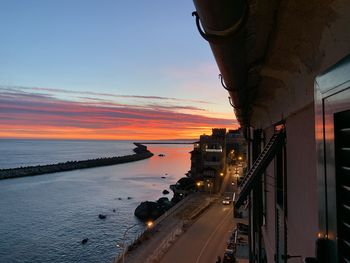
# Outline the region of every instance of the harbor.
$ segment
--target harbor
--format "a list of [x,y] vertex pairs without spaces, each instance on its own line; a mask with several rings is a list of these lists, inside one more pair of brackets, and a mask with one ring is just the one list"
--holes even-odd
[[[140,161],[115,165],[68,171],[37,176],[30,176],[0,181],[0,242],[0,262],[55,262],[59,263],[78,262],[111,262],[123,249],[115,245],[123,243],[123,234],[127,227],[136,224],[134,228],[129,231],[124,241],[128,244],[144,231],[145,225],[134,216],[134,210],[142,202],[146,200],[156,200],[163,196],[162,191],[166,189],[170,192],[169,185],[174,184],[187,172],[190,162],[188,153],[191,149],[190,145],[160,145],[148,147],[155,156]],[[99,214],[105,215],[106,219],[100,219]],[[86,244],[81,243],[85,238],[89,238]],[[165,157],[157,157],[161,153],[165,153]],[[119,142],[113,142],[118,146]]]

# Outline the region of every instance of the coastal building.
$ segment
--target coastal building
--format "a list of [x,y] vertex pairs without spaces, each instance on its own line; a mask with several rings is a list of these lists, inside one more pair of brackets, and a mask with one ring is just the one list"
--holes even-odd
[[194,148],[191,152],[191,177],[195,179],[199,184],[200,188],[209,191],[217,192],[219,190],[225,170],[226,166],[226,129],[220,128],[214,128],[211,135],[201,135],[199,141],[194,143]]
[[202,37],[208,41],[221,74],[221,84],[228,91],[235,115],[242,127],[247,143],[247,163],[249,169],[241,185],[240,195],[236,203],[236,209],[249,208],[249,246],[250,262],[350,262],[350,185],[349,181],[350,161],[350,27],[350,6],[348,0],[284,0],[246,0],[228,1],[194,0],[196,25]]
[[242,129],[238,128],[240,129],[230,130],[229,130],[226,135],[226,151],[227,163],[233,165],[235,165],[239,162],[245,162],[246,158],[246,145]]
[[228,130],[228,132],[224,129],[214,128],[211,135],[201,135],[199,140],[194,143],[193,149],[190,153],[191,155],[191,169],[189,175],[199,183],[199,187],[203,190],[217,192],[221,186],[222,180],[226,173],[227,165],[236,164],[239,162],[243,163],[246,158],[246,144],[241,129],[233,130]]

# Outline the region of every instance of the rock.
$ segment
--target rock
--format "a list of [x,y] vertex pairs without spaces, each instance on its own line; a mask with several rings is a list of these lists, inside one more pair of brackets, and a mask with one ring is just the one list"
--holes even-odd
[[194,190],[196,187],[195,182],[192,178],[184,177],[180,179],[179,179],[176,184],[176,188],[183,190]]
[[160,216],[163,212],[163,210],[160,205],[156,202],[146,201],[144,202],[142,202],[135,210],[134,215],[142,221],[154,220]]
[[192,192],[196,190],[196,186],[195,182],[192,178],[184,177],[180,179],[179,179],[176,184],[172,185],[170,185],[170,188],[174,193],[173,197],[171,201],[172,203],[176,203],[183,199],[186,196]]
[[158,199],[157,202],[160,206],[161,208],[164,212],[170,209],[173,205],[174,204],[170,201],[169,200],[167,197],[162,197]]
[[157,202],[159,204],[164,204],[162,203],[167,202],[170,200],[166,197],[162,197],[158,199]]
[[184,196],[176,193],[174,193],[173,198],[172,197],[171,202],[175,204],[182,200]]
[[98,215],[99,219],[106,219],[107,216],[102,214],[100,214]]
[[165,195],[169,194],[169,191],[165,189],[165,191],[164,189],[162,193]]
[[87,238],[86,238],[82,240],[81,243],[82,244],[86,244],[87,243],[89,239]]

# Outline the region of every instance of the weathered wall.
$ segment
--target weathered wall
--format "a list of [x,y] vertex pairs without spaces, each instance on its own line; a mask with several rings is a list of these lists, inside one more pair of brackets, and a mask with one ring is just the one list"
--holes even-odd
[[314,108],[311,106],[293,115],[289,116],[286,121],[287,141],[287,204],[288,214],[287,218],[288,234],[288,255],[301,255],[304,257],[311,257],[315,256],[315,242],[317,238],[318,226],[318,199],[317,186],[315,141],[314,122]]
[[[318,216],[316,167],[315,166],[316,160],[314,132],[314,108],[310,106],[286,118],[286,138],[287,172],[287,209],[288,213],[287,218],[287,254],[292,255],[300,255],[304,257],[310,256],[314,256],[318,227]],[[267,185],[266,202],[267,206],[266,213],[266,224],[262,229],[266,251],[269,262],[274,262],[275,246],[275,185],[274,160],[266,170],[266,175]],[[273,131],[273,127],[270,127],[265,130],[266,137],[271,138]]]
[[[287,139],[287,160],[288,216],[287,220],[288,230],[288,255],[314,256],[318,227],[318,217],[317,190],[314,129],[314,82],[316,76],[350,53],[350,6],[348,0],[282,0],[277,10],[264,64],[261,69],[261,82],[257,89],[257,96],[253,110],[251,125],[256,128],[263,128],[268,139],[271,135],[271,128],[275,123],[286,119]],[[273,193],[267,192],[267,199],[266,224],[263,231],[269,262],[274,262],[275,230],[275,202]],[[273,162],[267,169],[267,174],[274,176]],[[268,184],[274,185],[273,178],[267,177]],[[272,186],[268,186],[268,191]]]
[[257,97],[252,117],[252,125],[258,127],[268,127],[282,118],[285,118],[305,107],[313,104],[314,94],[314,84],[315,76],[337,62],[346,55],[350,53],[350,6],[348,0],[282,0],[275,17],[274,26],[270,39],[264,65],[261,70],[261,81],[257,91]]

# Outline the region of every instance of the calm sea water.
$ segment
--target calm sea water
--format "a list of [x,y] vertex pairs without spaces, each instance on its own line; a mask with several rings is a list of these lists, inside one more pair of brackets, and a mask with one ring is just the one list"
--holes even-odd
[[[122,250],[115,245],[122,242],[123,233],[127,227],[136,223],[139,225],[132,229],[126,237],[130,241],[145,228],[133,215],[134,210],[141,201],[150,200],[155,200],[162,196],[162,190],[167,189],[169,185],[175,182],[189,170],[190,166],[189,152],[192,145],[149,145],[149,149],[156,155],[149,159],[131,163],[30,177],[5,180],[0,180],[0,262],[68,262],[109,262]],[[104,152],[105,146],[109,155],[116,155],[129,154],[134,147],[131,142],[71,141],[59,144],[63,141],[52,141],[38,142],[44,150],[40,150],[38,143],[13,141],[16,145],[11,148],[11,142],[6,142],[11,150],[7,149],[7,155],[1,154],[2,165],[8,163],[17,166],[16,160],[12,160],[13,156],[23,156],[22,165],[45,163],[45,156],[49,159],[49,163],[60,161],[64,158],[81,160],[86,158],[84,149],[88,149],[90,158],[106,156]],[[99,213],[108,215],[105,220],[101,220],[97,217]],[[90,238],[85,246],[80,243],[83,238]],[[32,145],[36,154],[27,156]],[[158,153],[164,153],[166,157],[158,157]],[[18,145],[28,145],[24,149]],[[59,154],[55,156],[56,146]],[[71,145],[79,145],[73,149]],[[166,175],[166,180],[160,177]]]
[[22,166],[27,166],[57,163],[76,160],[76,161],[96,158],[101,157],[108,157],[125,155],[129,154],[133,154],[133,149],[136,146],[130,141],[100,141],[78,140],[0,140],[0,168],[14,168]]

